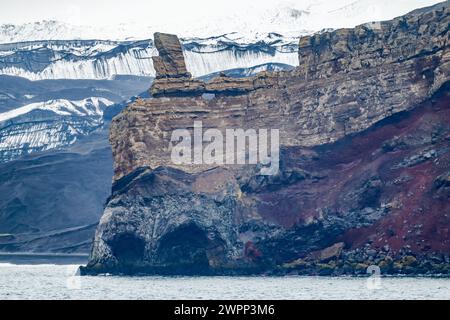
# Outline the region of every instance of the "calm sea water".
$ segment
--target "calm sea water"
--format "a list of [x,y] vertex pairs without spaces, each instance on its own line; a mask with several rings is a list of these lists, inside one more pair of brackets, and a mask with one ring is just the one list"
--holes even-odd
[[18,265],[6,263],[0,263],[0,300],[7,299],[450,299],[450,279],[428,278],[388,278],[374,279],[346,277],[337,278],[323,277],[299,277],[295,276],[287,277],[122,277],[112,276],[82,277],[76,276],[77,265]]

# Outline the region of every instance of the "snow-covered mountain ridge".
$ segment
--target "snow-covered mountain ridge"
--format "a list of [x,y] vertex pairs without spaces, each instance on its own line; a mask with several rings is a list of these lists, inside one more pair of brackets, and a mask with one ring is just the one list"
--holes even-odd
[[[108,79],[116,75],[155,76],[151,57],[157,54],[152,39],[135,41],[73,40],[57,40],[26,42],[10,44],[0,44],[0,74],[18,76],[32,80],[53,79]],[[250,67],[267,63],[279,63],[291,65],[298,65],[297,50],[297,40],[286,40],[283,36],[276,34],[269,34],[266,40],[242,45],[233,33],[216,37],[204,38],[183,39],[184,51],[188,68],[193,75],[197,77],[227,69]]]
[[110,106],[115,103],[105,98],[97,97],[92,97],[77,101],[72,101],[65,99],[59,99],[29,104],[0,114],[0,123],[20,116],[35,110],[44,110],[52,112],[58,115],[67,116],[95,116],[102,117],[104,107]]
[[103,123],[102,115],[105,109],[114,103],[106,98],[96,97],[92,97],[77,101],[71,101],[64,99],[53,100],[30,104],[0,114],[0,162],[6,162],[27,154],[65,147],[74,143],[81,136],[85,136],[100,127]]
[[98,24],[94,21],[88,25],[75,25],[70,23],[52,20],[41,21],[18,24],[6,24],[0,25],[0,43],[6,43],[41,40],[69,40],[78,39],[127,40],[140,40],[149,38],[155,31],[175,33],[183,38],[201,37],[206,38],[216,35],[227,34],[237,32],[236,37],[246,43],[262,41],[271,33],[281,34],[285,37],[297,37],[302,34],[316,32],[325,28],[332,28],[353,27],[360,24],[372,21],[388,20],[418,8],[434,4],[440,1],[432,0],[336,0],[331,1],[317,0],[303,0],[301,1],[287,1],[275,3],[271,1],[256,1],[239,3],[239,8],[233,7],[231,1],[229,6],[220,7],[199,19],[195,12],[191,14],[183,14],[174,18],[173,15],[181,8],[171,8],[171,12],[163,10],[164,4],[160,4],[161,10],[150,12],[136,12],[132,18],[123,20],[128,17],[123,16],[121,21],[114,20],[114,24]]
[[0,26],[0,74],[18,76],[32,80],[53,79],[108,79],[116,75],[155,76],[151,57],[156,54],[153,42],[150,38],[154,31],[172,32],[181,36],[188,69],[195,78],[227,69],[248,68],[269,63],[279,63],[293,66],[298,65],[297,46],[299,37],[319,31],[327,27],[348,27],[376,20],[390,19],[419,7],[437,2],[432,0],[378,0],[344,0],[332,1],[309,0],[298,3],[287,3],[269,10],[254,4],[248,4],[252,10],[235,10],[229,15],[212,18],[215,14],[189,23],[183,19],[161,24],[145,25],[145,22],[122,24],[111,26],[76,26],[56,21],[47,21],[15,25],[9,24]]
[[0,76],[0,163],[14,160],[33,153],[65,148],[77,141],[82,137],[89,135],[104,125],[105,121],[104,112],[111,114],[119,103],[148,89],[152,78],[125,77],[112,80],[58,80],[30,81],[19,77],[5,76]]

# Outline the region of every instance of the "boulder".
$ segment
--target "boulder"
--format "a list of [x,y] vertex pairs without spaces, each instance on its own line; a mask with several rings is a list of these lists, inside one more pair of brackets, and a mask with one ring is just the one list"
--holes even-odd
[[336,259],[340,256],[343,249],[345,245],[343,242],[339,242],[337,243],[336,243],[331,246],[316,252],[311,253],[311,258],[318,261],[323,262],[327,262],[332,259]]

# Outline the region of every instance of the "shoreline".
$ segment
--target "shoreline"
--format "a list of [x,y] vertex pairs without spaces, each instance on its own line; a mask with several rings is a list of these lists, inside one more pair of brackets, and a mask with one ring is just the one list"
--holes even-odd
[[[5,263],[18,266],[29,265],[78,265],[80,269],[82,277],[89,276],[97,277],[110,276],[122,278],[152,277],[165,278],[243,278],[333,278],[369,278],[371,274],[337,274],[327,275],[299,273],[297,274],[263,274],[216,274],[193,274],[189,275],[175,274],[139,273],[135,274],[115,273],[87,273],[83,272],[87,263],[88,254],[69,254],[47,253],[10,253],[0,252],[0,264]],[[433,279],[450,279],[450,274],[398,274],[382,273],[376,277],[383,279],[396,278],[410,278]]]

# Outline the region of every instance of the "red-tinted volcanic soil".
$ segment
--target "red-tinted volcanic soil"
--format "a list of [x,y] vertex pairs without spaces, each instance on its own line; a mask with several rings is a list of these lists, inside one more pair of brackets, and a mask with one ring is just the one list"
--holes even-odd
[[287,227],[308,223],[328,215],[335,215],[356,223],[354,212],[370,212],[377,210],[384,212],[369,225],[352,227],[338,239],[346,243],[347,248],[356,248],[370,242],[375,249],[388,245],[394,252],[405,246],[417,254],[430,251],[446,253],[450,253],[450,190],[449,182],[450,162],[450,94],[445,88],[438,96],[411,111],[396,115],[382,121],[367,131],[334,144],[311,149],[290,149],[285,152],[284,161],[288,167],[301,168],[312,175],[306,179],[278,190],[271,190],[258,194],[261,200],[258,208],[264,218]]

